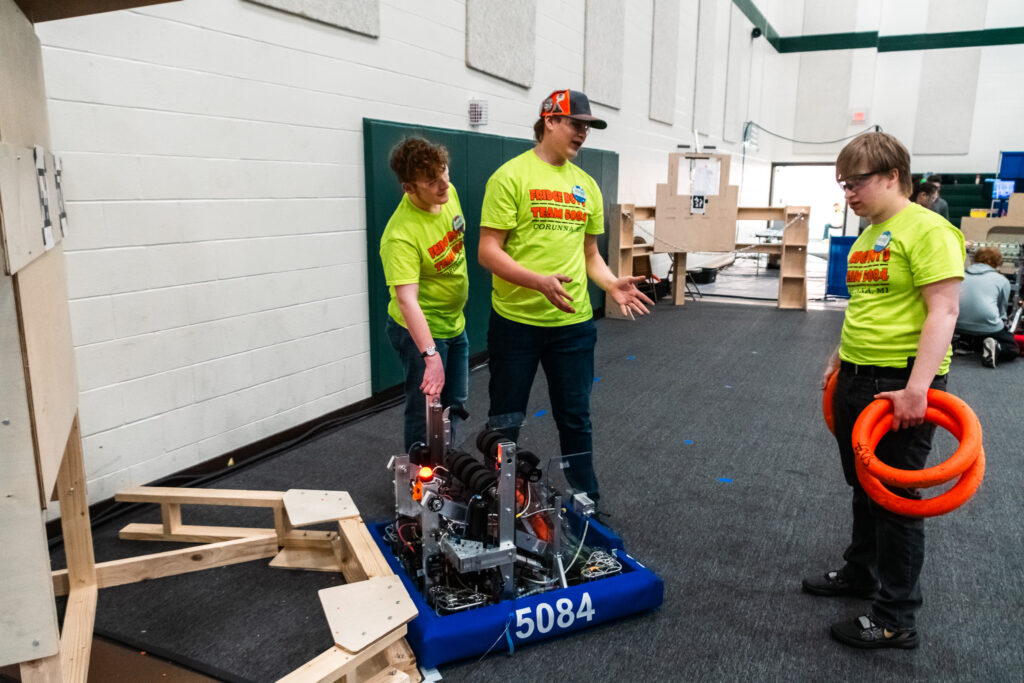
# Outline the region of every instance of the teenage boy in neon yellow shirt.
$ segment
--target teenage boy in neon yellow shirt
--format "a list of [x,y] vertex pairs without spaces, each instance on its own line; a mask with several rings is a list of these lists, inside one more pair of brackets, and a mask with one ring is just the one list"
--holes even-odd
[[[889,399],[893,409],[892,431],[881,440],[875,451],[880,460],[898,469],[919,470],[925,466],[935,427],[924,421],[928,388],[945,389],[951,354],[950,343],[958,313],[959,285],[963,278],[965,254],[963,234],[937,213],[911,202],[910,157],[905,147],[891,136],[877,131],[856,137],[839,154],[835,172],[853,211],[871,222],[850,249],[847,278],[851,296],[842,331],[841,343],[824,376],[840,368],[833,401],[834,429],[846,482],[853,488],[852,540],[845,552],[843,568],[803,579],[803,590],[814,595],[860,597],[874,600],[868,614],[832,625],[832,636],[844,644],[861,648],[915,648],[918,644],[915,615],[922,602],[919,578],[924,558],[924,521],[887,512],[868,498],[856,477],[851,432],[859,413],[876,398]],[[899,490],[904,497],[921,498],[918,490]]]
[[447,149],[419,138],[409,138],[392,150],[391,163],[405,194],[388,223],[381,238],[380,254],[391,296],[388,311],[387,331],[389,339],[402,361],[405,371],[405,395],[404,439],[406,449],[426,439],[425,396],[439,395],[443,406],[451,408],[453,439],[456,424],[465,414],[464,406],[468,398],[468,342],[463,311],[468,295],[468,280],[464,244],[465,222],[455,188],[449,182]]
[[652,301],[635,288],[642,277],[616,278],[599,253],[596,236],[603,232],[603,199],[595,181],[573,163],[591,128],[605,129],[606,122],[592,115],[588,98],[575,90],[560,90],[545,98],[534,131],[537,146],[505,163],[488,180],[482,209],[479,263],[493,273],[492,308],[488,336],[490,376],[488,426],[517,440],[538,365],[544,366],[553,416],[557,425],[567,481],[573,489],[599,499],[598,485],[593,466],[589,398],[593,380],[596,331],[587,289],[588,276],[625,313],[645,314]]

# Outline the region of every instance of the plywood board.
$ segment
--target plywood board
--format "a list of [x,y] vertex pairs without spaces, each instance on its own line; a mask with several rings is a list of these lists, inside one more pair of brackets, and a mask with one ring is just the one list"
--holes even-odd
[[738,187],[728,186],[724,194],[717,197],[708,198],[704,215],[690,214],[690,196],[671,194],[668,185],[660,184],[656,187],[657,205],[655,220],[655,253],[732,251],[735,245],[736,211],[738,200]]
[[28,147],[39,145],[50,149],[48,119],[40,43],[30,22],[13,0],[0,0],[0,91],[4,96],[0,98],[0,142]]
[[50,564],[35,461],[30,418],[12,278],[0,275],[0,474],[0,575],[0,666],[30,660],[37,660],[57,654],[59,639],[53,590],[49,578]]
[[284,493],[283,500],[290,522],[295,526],[302,526],[359,516],[359,512],[348,493],[341,491],[330,491],[291,489]]
[[4,273],[10,275],[17,272],[33,260],[45,252],[42,229],[43,219],[39,198],[37,174],[32,148],[0,143],[0,238],[3,244],[4,264]]
[[375,577],[355,583],[323,589],[318,592],[334,639],[337,645],[353,653],[358,652],[416,617],[419,613],[397,575]]
[[27,371],[29,395],[40,483],[44,504],[50,497],[78,403],[78,385],[71,331],[63,248],[59,244],[17,272],[14,278],[24,355]]
[[[692,153],[673,153],[669,155],[668,183],[656,185],[655,236],[654,251],[660,253],[712,251],[733,251],[735,243],[736,218],[738,207],[738,188],[728,184],[730,169],[730,159],[729,155]],[[718,178],[717,194],[706,198],[704,213],[695,214],[691,210],[690,181],[688,177],[691,162],[708,159],[717,162]],[[712,179],[709,192],[715,190]]]

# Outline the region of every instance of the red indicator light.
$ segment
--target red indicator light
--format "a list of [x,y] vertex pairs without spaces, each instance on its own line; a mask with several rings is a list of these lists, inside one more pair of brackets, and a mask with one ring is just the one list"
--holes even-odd
[[420,468],[418,475],[418,478],[422,481],[428,481],[432,480],[433,476],[433,471],[431,467],[425,466]]

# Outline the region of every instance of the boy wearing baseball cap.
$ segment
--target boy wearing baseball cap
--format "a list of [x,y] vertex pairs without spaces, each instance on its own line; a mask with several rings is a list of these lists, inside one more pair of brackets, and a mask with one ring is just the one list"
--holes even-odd
[[592,128],[606,129],[607,123],[593,115],[587,95],[575,90],[557,90],[544,99],[534,130],[536,147],[506,162],[488,179],[482,208],[479,262],[493,274],[492,305],[488,337],[490,376],[488,426],[517,440],[538,365],[542,365],[547,379],[552,413],[557,425],[567,481],[573,489],[599,499],[598,485],[592,462],[592,435],[589,406],[590,390],[593,383],[596,330],[587,289],[588,276],[625,313],[645,314],[653,302],[635,288],[641,277],[616,278],[598,251],[597,236],[604,231],[603,200],[598,184],[573,162]]

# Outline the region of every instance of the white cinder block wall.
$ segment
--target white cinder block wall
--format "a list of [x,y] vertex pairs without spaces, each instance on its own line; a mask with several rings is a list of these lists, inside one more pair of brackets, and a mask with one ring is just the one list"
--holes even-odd
[[[537,0],[535,80],[529,90],[466,68],[466,5],[461,0],[380,0],[380,38],[370,38],[240,0],[185,0],[173,3],[39,24],[54,149],[63,157],[71,232],[65,241],[73,332],[81,387],[80,407],[91,501],[108,498],[123,486],[151,481],[369,397],[367,258],[365,224],[362,119],[367,117],[465,130],[468,99],[488,99],[491,123],[482,132],[528,138],[542,98],[555,88],[582,88],[585,0]],[[593,133],[589,144],[620,153],[620,202],[653,203],[655,183],[666,181],[666,153],[693,139],[693,125],[701,129],[703,141],[738,155],[739,124],[749,119],[792,137],[800,56],[776,54],[763,38],[747,41],[752,24],[727,0],[681,0],[675,126],[648,119],[653,0],[626,0],[622,108],[595,107],[610,127]],[[788,143],[761,136],[760,151],[732,164],[732,183],[742,182],[741,200],[748,205],[767,203],[771,161],[798,160]],[[803,3],[765,0],[757,5],[782,35],[799,35]],[[983,139],[963,167],[992,169],[997,133],[980,132]],[[1000,103],[1020,106],[1024,88],[1005,88]],[[996,60],[1020,55],[1020,46],[984,49]],[[934,170],[959,171],[958,159],[941,159]],[[980,99],[996,95],[979,85],[979,114],[985,110]],[[989,0],[989,7],[1006,7],[1009,0]]]

